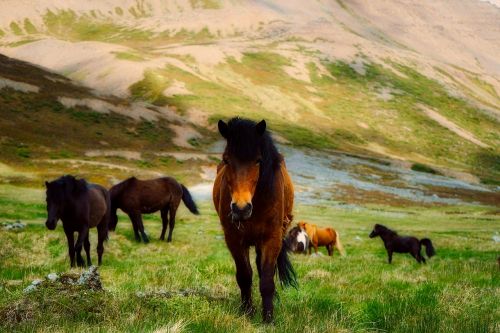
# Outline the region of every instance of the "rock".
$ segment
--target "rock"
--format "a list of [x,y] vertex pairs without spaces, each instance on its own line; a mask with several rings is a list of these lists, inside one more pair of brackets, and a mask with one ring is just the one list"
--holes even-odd
[[46,279],[53,282],[57,281],[59,278],[59,276],[55,273],[51,273],[47,275]]
[[224,236],[220,235],[216,235],[215,238],[217,240],[223,240],[224,238]]
[[16,222],[12,223],[6,222],[2,223],[3,228],[6,230],[21,230],[25,228],[26,226],[27,225],[23,223],[18,220]]
[[94,290],[101,290],[103,289],[98,271],[98,267],[94,266],[90,266],[88,270],[83,272],[77,282],[78,285],[85,285]]
[[44,281],[36,278],[30,285],[24,289],[24,293],[29,293],[37,289],[39,285]]
[[362,238],[360,236],[356,236],[353,238],[357,241],[362,241]]
[[492,236],[492,238],[495,243],[499,243],[500,241],[500,237],[499,235],[496,235]]

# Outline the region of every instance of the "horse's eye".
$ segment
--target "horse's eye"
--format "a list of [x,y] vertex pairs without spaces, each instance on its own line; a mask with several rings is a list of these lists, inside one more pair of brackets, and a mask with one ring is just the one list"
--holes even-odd
[[223,158],[223,163],[227,165],[228,163],[229,165],[229,161],[225,158]]
[[259,165],[261,164],[262,160],[260,157],[258,160],[257,158],[256,164]]

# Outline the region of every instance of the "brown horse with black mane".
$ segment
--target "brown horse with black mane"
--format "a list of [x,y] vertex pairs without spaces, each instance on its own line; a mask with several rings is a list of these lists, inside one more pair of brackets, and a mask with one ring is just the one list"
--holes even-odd
[[266,128],[266,124],[264,120],[257,124],[252,121],[233,117],[227,124],[220,119],[218,126],[220,134],[228,141],[223,156],[223,161],[218,168],[213,190],[213,201],[224,231],[226,244],[235,262],[237,282],[241,292],[242,310],[252,316],[255,310],[252,304],[251,290],[252,282],[252,270],[249,258],[249,246],[255,246],[256,254],[256,264],[260,280],[260,291],[262,298],[263,322],[273,321],[273,301],[275,294],[274,276],[277,268],[279,279],[283,285],[297,286],[295,273],[287,255],[287,250],[283,240],[287,229],[292,219],[293,197],[293,185],[287,172],[283,157],[278,152]]
[[135,237],[137,241],[141,240],[140,233],[144,242],[149,242],[148,236],[145,233],[141,215],[161,211],[162,224],[163,224],[160,240],[164,240],[167,224],[169,225],[169,232],[167,240],[170,243],[172,239],[172,234],[175,224],[175,216],[181,200],[193,214],[199,214],[197,207],[186,187],[170,177],[165,177],[149,180],[140,180],[134,177],[132,177],[114,186],[110,189],[111,203],[111,209],[110,230],[114,231],[118,222],[118,218],[116,212],[118,208],[122,210],[129,216],[133,226]]
[[[48,217],[46,223],[46,227],[50,230],[55,230],[58,219],[61,219],[68,243],[68,250],[70,259],[71,267],[75,267],[75,253],[77,266],[84,266],[85,263],[81,255],[82,246],[84,247],[87,257],[87,264],[91,266],[89,234],[89,228],[97,227],[98,235],[98,244],[97,248],[98,258],[98,264],[101,265],[104,249],[103,244],[108,236],[108,226],[110,207],[110,200],[108,191],[100,185],[88,183],[83,179],[77,179],[69,174],[51,182],[45,182],[46,188],[46,197]],[[74,237],[74,232],[78,232],[78,237],[75,244]]]

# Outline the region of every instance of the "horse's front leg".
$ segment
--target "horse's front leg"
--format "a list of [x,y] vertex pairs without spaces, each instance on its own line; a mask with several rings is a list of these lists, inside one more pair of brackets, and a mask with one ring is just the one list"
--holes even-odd
[[252,316],[255,312],[252,301],[251,289],[252,285],[252,274],[253,274],[249,258],[249,247],[244,245],[237,239],[232,240],[226,239],[226,242],[236,265],[236,279],[241,292],[241,305],[244,313]]
[[85,266],[85,262],[81,254],[81,252],[83,245],[85,241],[89,236],[89,229],[87,225],[84,225],[79,232],[77,240],[75,246],[77,264],[80,268]]
[[64,229],[66,236],[68,244],[68,252],[70,260],[70,266],[73,267],[75,266],[75,254],[74,237],[74,232],[66,229]]
[[271,238],[260,245],[261,256],[260,265],[261,274],[260,279],[260,291],[262,299],[263,312],[262,316],[265,323],[269,323],[273,321],[273,301],[275,294],[275,288],[274,277],[276,269],[277,258],[281,249],[282,242],[280,237],[274,237],[276,238]]

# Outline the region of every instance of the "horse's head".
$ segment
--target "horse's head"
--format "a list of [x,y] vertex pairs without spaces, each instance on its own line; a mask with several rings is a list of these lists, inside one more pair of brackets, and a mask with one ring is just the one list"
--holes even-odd
[[296,226],[291,229],[290,230],[285,240],[289,249],[293,252],[297,252],[301,253],[306,251],[308,246],[308,237],[305,231],[300,228],[301,227]]
[[71,197],[74,199],[83,193],[86,193],[87,189],[87,182],[83,179],[77,179],[69,174],[51,182],[45,182],[46,190],[46,196],[48,219],[47,217],[46,226],[49,230],[53,230],[56,228],[57,222],[60,219],[67,201]]
[[230,191],[231,199],[230,209],[233,220],[245,220],[251,217],[253,206],[252,201],[255,193],[259,186],[259,182],[264,183],[272,183],[272,179],[275,169],[278,153],[269,135],[266,131],[266,123],[263,119],[259,124],[252,121],[239,118],[233,118],[227,124],[221,120],[218,123],[219,132],[227,141],[227,145],[223,155],[223,161],[225,169],[224,175]]
[[306,227],[306,222],[302,221],[301,221],[297,223],[297,225],[300,229],[305,231]]
[[378,236],[380,236],[380,234],[382,230],[383,226],[376,223],[372,231],[369,236],[370,238],[374,238]]
[[47,209],[48,217],[46,223],[46,227],[50,230],[54,230],[61,215],[63,207],[64,201],[65,183],[58,181],[47,182],[46,180],[45,184],[46,188],[46,197]]
[[118,221],[117,210],[115,210],[111,209],[109,222],[108,227],[110,231],[115,231]]

